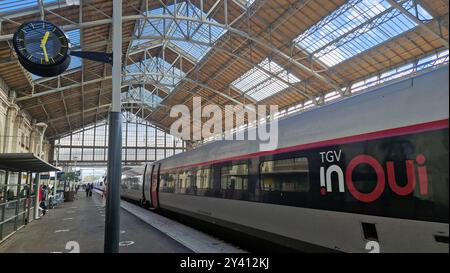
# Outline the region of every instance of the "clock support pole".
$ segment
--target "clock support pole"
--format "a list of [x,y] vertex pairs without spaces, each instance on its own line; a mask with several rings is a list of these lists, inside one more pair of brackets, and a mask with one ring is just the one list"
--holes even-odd
[[108,154],[107,181],[107,193],[105,221],[104,253],[119,253],[120,224],[120,190],[122,150],[122,130],[120,92],[121,94],[121,81],[122,77],[121,73],[122,59],[122,0],[114,0],[113,3],[113,56],[112,79],[112,107],[109,116],[109,131]]

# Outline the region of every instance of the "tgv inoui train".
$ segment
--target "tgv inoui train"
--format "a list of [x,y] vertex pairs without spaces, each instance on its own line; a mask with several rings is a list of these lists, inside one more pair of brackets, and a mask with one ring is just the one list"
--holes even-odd
[[447,66],[434,71],[420,75],[280,120],[279,125],[279,148],[272,151],[260,151],[258,141],[217,141],[169,158],[124,171],[121,188],[121,197],[138,201],[155,209],[162,208],[305,251],[326,251],[367,252],[368,241],[378,241],[380,252],[448,252],[449,220],[449,140],[448,136],[449,114],[449,70]]

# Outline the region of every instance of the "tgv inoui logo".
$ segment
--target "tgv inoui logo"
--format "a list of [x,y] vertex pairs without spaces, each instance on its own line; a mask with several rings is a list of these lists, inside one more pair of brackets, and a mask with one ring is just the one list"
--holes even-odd
[[[419,154],[415,160],[407,160],[404,162],[406,169],[407,179],[405,186],[399,186],[395,173],[395,166],[393,161],[386,161],[386,171],[381,164],[373,157],[365,154],[359,155],[350,160],[344,172],[341,166],[338,165],[342,156],[342,150],[338,151],[329,151],[320,153],[322,164],[329,163],[334,163],[328,167],[320,166],[320,192],[323,196],[333,191],[332,178],[334,174],[337,178],[337,183],[339,192],[345,192],[345,185],[355,199],[364,202],[371,202],[375,201],[381,196],[385,189],[386,183],[386,179],[391,190],[395,193],[401,196],[405,196],[411,194],[415,189],[418,180],[420,195],[428,195],[428,179],[425,155]],[[354,185],[353,174],[356,168],[361,165],[368,165],[372,168],[376,175],[376,186],[371,192],[367,193],[360,192]],[[417,162],[417,168],[418,178],[416,176],[416,164]]]

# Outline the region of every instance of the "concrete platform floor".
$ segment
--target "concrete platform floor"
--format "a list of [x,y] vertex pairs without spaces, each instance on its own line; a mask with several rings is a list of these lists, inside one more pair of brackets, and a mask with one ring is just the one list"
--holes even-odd
[[[0,245],[0,253],[37,253],[68,252],[76,250],[78,244],[80,253],[102,253],[104,240],[104,226],[105,216],[100,197],[96,193],[91,197],[86,197],[84,192],[79,191],[75,201],[61,204],[57,207],[48,211],[46,215],[37,220],[33,221]],[[121,208],[121,231],[120,240],[122,243],[118,251],[124,253],[187,253],[192,251],[182,245],[125,210]]]

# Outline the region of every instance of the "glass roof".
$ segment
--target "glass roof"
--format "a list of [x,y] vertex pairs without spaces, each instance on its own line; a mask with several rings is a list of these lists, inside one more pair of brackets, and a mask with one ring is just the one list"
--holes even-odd
[[[165,34],[172,39],[166,43],[189,55],[196,62],[200,61],[208,52],[211,48],[210,45],[217,41],[226,31],[219,27],[192,21],[157,18],[153,18],[148,20],[141,19],[138,24],[143,27],[142,36],[146,37],[150,36],[156,38],[148,39],[134,40],[131,46],[136,46],[151,43],[151,41],[163,36]],[[154,15],[175,15],[184,16],[206,20],[212,22],[217,22],[214,20],[206,17],[206,13],[188,2],[183,2],[176,5],[173,4],[168,6],[148,11],[146,14],[149,16]],[[139,27],[134,35],[139,36]],[[189,42],[191,41],[201,42],[199,43]]]
[[[167,88],[171,92],[181,80],[185,75],[185,73],[176,67],[159,57],[154,57],[138,63],[129,65],[124,68],[127,73],[139,73],[146,72],[146,77],[153,82],[152,84],[158,85]],[[123,81],[128,81],[133,79],[133,76],[126,76]],[[140,81],[142,79],[139,77]]]
[[[1,0],[0,3],[0,14],[3,13],[9,13],[17,11],[22,10],[38,7],[38,1],[36,0]],[[47,4],[57,3],[59,1],[57,0],[43,0],[44,5]]]
[[246,7],[247,8],[251,6],[255,1],[256,0],[233,0],[236,2]]
[[[154,94],[150,91],[143,87],[140,87],[131,89],[127,92],[125,92],[121,93],[122,98],[122,102],[133,101],[139,101],[144,103],[148,105],[152,109],[157,107],[162,100],[160,97]],[[152,91],[156,91],[156,87],[155,89]]]
[[[72,47],[80,47],[80,29],[74,29],[76,30],[67,31],[66,33],[69,38],[70,42]],[[68,70],[80,67],[81,65],[81,61],[83,61],[79,58],[74,56],[71,56],[71,62],[68,68]]]
[[[350,0],[349,2],[340,7],[329,15],[314,25],[294,40],[296,44],[321,61],[328,66],[331,67],[399,35],[416,27],[416,23],[410,19],[400,11],[391,6],[386,0]],[[417,10],[418,18],[422,20],[429,20],[433,18],[428,12],[419,5],[417,5]],[[403,7],[413,14],[416,14],[416,7],[412,1],[404,1]]]
[[[240,90],[256,100],[260,101],[275,94],[280,92],[289,86],[284,82],[292,83],[297,83],[301,80],[281,67],[277,63],[266,58],[259,65],[255,67],[233,82],[231,85]],[[279,78],[275,77],[266,72],[267,71],[278,76]],[[279,79],[280,78],[286,82]]]

